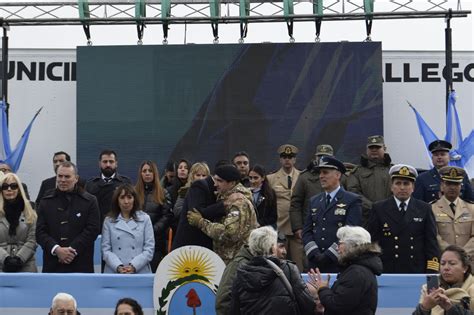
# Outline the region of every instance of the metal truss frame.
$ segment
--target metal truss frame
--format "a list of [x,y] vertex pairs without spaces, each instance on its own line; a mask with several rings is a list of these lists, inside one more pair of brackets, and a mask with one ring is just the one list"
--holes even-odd
[[[240,5],[239,0],[222,0],[217,2],[219,6],[219,16],[212,16],[211,11],[212,1],[196,0],[171,0],[169,17],[162,17],[162,0],[150,0],[144,1],[146,15],[137,17],[136,12],[136,7],[139,0],[119,1],[110,0],[106,1],[91,0],[88,4],[91,15],[87,18],[80,18],[78,1],[48,2],[12,2],[0,3],[0,22],[12,26],[53,25],[82,25],[86,23],[90,25],[117,25],[142,23],[147,24],[196,24],[209,23],[213,21],[220,23],[240,23],[243,17],[238,14]],[[300,12],[292,14],[284,14],[284,0],[278,1],[250,0],[249,7],[249,13],[244,19],[249,22],[276,22],[290,19],[294,21],[312,21],[316,18],[321,18],[325,21],[352,20],[365,20],[368,15],[364,8],[364,0],[342,0],[320,1],[323,5],[322,14],[314,14],[310,7],[309,12]],[[442,18],[453,17],[465,17],[472,12],[461,9],[461,0],[387,0],[375,2],[374,9],[370,15],[371,19]],[[302,8],[303,3],[317,4],[317,0],[296,0],[292,2],[296,8]],[[384,6],[384,11],[377,11],[379,4]]]

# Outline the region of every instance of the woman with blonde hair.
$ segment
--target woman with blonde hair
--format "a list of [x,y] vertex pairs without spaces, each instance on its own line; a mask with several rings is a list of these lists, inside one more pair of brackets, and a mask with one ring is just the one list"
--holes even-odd
[[1,192],[0,200],[0,270],[4,272],[37,272],[35,253],[37,245],[35,236],[37,216],[30,202],[27,198],[21,182],[17,175],[13,173],[7,173],[0,181]]
[[193,164],[190,170],[187,182],[184,186],[179,189],[178,193],[178,197],[176,202],[173,208],[174,217],[176,222],[179,218],[183,205],[186,194],[189,188],[194,181],[198,180],[203,179],[210,175],[210,171],[208,165],[204,162],[198,162]]
[[155,241],[155,246],[154,255],[150,264],[153,273],[155,271],[160,261],[167,253],[166,243],[167,239],[167,232],[173,219],[173,214],[171,211],[171,201],[168,192],[161,186],[159,172],[157,166],[154,162],[148,160],[141,163],[138,171],[137,182],[135,186],[135,190],[137,194],[139,203],[144,212],[149,215],[153,226]]

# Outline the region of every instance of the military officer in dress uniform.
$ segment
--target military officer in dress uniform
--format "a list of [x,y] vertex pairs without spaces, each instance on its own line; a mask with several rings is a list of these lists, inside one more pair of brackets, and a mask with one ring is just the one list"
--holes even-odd
[[429,204],[412,197],[415,179],[418,175],[416,169],[408,165],[399,164],[393,166],[389,171],[391,178],[391,188],[393,196],[381,201],[374,203],[368,229],[371,234],[373,242],[378,242],[382,249],[382,260],[385,273],[437,273],[439,269],[439,250],[436,238],[436,225],[434,216]]
[[267,179],[270,186],[275,192],[277,200],[277,224],[278,230],[285,234],[287,241],[288,258],[296,263],[300,271],[303,272],[303,259],[304,255],[303,250],[302,240],[297,238],[293,233],[291,226],[289,212],[292,193],[293,190],[299,177],[300,171],[295,168],[296,156],[298,152],[298,148],[290,144],[284,144],[279,147],[277,151],[280,157],[280,163],[281,167],[277,172],[267,175]]
[[439,172],[442,180],[440,188],[443,195],[441,198],[432,204],[432,209],[437,223],[438,233],[437,237],[439,246],[442,252],[448,245],[457,245],[465,249],[468,254],[471,258],[471,266],[474,267],[474,204],[465,201],[460,198],[461,187],[463,179],[465,175],[465,171],[461,168],[451,166],[447,166],[440,169]]
[[360,196],[344,190],[340,184],[341,177],[346,171],[343,163],[333,157],[328,156],[324,156],[319,159],[318,167],[321,185],[324,191],[310,199],[309,210],[304,224],[303,235],[304,249],[308,258],[310,268],[318,267],[323,272],[338,272],[337,262],[339,255],[337,249],[337,240],[336,233],[339,228],[346,225],[357,226],[361,224],[362,213],[361,206],[362,202]]
[[[431,170],[422,174],[416,179],[415,188],[413,195],[416,198],[429,203],[440,198],[440,190],[441,178],[438,170],[443,167],[448,166],[450,159],[449,151],[451,150],[452,146],[449,142],[442,140],[436,140],[429,144],[428,148],[432,155],[432,162],[434,166]],[[461,189],[461,196],[464,201],[474,201],[474,195],[471,184],[466,174],[463,178]]]

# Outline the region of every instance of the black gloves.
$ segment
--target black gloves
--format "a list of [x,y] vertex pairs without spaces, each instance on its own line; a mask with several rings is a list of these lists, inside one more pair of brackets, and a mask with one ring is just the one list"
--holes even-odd
[[3,272],[19,272],[21,269],[23,265],[23,263],[19,256],[7,256],[4,261],[3,264]]
[[313,260],[318,266],[320,265],[324,266],[329,264],[331,263],[331,259],[326,255],[322,253],[321,253],[314,256]]

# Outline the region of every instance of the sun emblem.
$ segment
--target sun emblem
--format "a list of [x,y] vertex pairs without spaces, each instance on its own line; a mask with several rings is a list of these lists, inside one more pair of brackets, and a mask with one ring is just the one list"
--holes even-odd
[[190,250],[191,251],[185,250],[187,251],[183,251],[181,255],[173,257],[171,261],[169,270],[170,276],[170,280],[175,280],[186,277],[192,275],[196,275],[205,277],[210,280],[213,280],[216,272],[212,262],[205,252],[196,251]]
[[401,168],[399,172],[400,175],[403,175],[408,176],[410,173],[407,167],[405,167],[405,166]]

